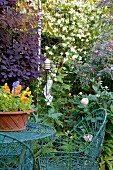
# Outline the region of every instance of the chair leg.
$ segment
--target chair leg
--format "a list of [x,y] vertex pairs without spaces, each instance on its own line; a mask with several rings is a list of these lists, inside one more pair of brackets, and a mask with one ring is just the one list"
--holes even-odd
[[33,170],[41,170],[39,164],[39,159],[37,159],[36,161],[35,168],[34,166]]

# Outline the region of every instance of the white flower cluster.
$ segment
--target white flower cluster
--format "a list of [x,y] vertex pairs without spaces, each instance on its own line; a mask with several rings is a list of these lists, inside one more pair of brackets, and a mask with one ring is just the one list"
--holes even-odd
[[45,46],[47,56],[60,56],[62,52],[62,57],[64,57],[63,63],[71,60],[75,60],[79,61],[82,60],[80,53],[87,54],[87,50],[86,50],[89,46],[91,40],[95,37],[97,30],[99,27],[99,19],[102,13],[100,9],[97,9],[94,3],[86,2],[85,3],[81,0],[72,0],[74,1],[62,3],[62,1],[52,2],[53,1],[49,2],[43,4],[44,16],[44,27],[43,32],[47,32],[54,37],[61,39],[60,43],[57,44],[52,47]]

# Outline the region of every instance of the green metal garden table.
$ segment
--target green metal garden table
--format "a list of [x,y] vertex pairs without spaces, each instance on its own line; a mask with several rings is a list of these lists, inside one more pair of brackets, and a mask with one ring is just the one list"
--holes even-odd
[[[43,146],[41,145],[46,145],[50,142],[54,141],[55,138],[56,130],[52,127],[48,125],[43,124],[34,122],[28,122],[26,129],[26,130],[15,132],[0,132],[0,159],[1,161],[1,158],[3,163],[3,158],[5,154],[7,157],[7,153],[10,153],[8,157],[14,152],[14,155],[15,153],[20,151],[20,145],[17,145],[17,143],[18,141],[23,144],[24,151],[25,153],[25,148],[30,148],[31,152],[33,151],[34,145],[35,145],[36,150],[37,148],[39,149]],[[23,153],[23,148],[20,155],[20,158]],[[25,169],[31,170],[33,168],[29,168],[29,167]],[[24,163],[20,166],[24,166],[25,163]],[[20,170],[22,169],[23,170],[25,168],[20,168]],[[13,140],[11,139],[17,139],[15,140],[11,141]],[[28,154],[27,151],[26,154]],[[7,138],[10,137],[12,138]],[[13,142],[13,146],[12,144]],[[14,165],[13,166],[14,168]]]
[[[55,134],[56,134],[56,130],[52,127],[48,125],[43,124],[34,122],[28,122],[26,129],[26,130],[15,132],[0,132],[0,133],[5,134],[7,134],[11,136],[16,138],[22,142],[28,141],[32,141],[36,140],[50,138],[48,139],[54,140]],[[1,142],[1,138],[0,140]]]

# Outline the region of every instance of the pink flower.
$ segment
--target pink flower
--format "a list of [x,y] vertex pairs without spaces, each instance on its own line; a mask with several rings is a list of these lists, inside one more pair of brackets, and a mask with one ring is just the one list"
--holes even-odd
[[108,50],[110,52],[112,52],[112,48],[109,47]]
[[84,137],[83,137],[86,142],[88,142],[92,141],[93,136],[89,134],[88,135],[84,135]]
[[104,64],[104,68],[106,68],[106,64]]
[[99,53],[98,56],[101,57],[102,55],[102,53]]
[[91,66],[89,68],[91,72],[93,69],[93,67]]
[[88,98],[83,98],[81,101],[81,102],[83,105],[87,105],[89,101]]

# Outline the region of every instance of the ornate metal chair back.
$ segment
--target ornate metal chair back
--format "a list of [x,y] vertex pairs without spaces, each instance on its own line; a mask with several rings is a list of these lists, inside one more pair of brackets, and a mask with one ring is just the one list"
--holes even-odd
[[89,114],[78,123],[74,126],[74,127],[69,133],[57,136],[55,142],[51,145],[49,149],[45,148],[43,152],[46,152],[39,158],[40,166],[41,170],[92,170],[98,170],[99,168],[99,159],[102,148],[102,146],[104,138],[105,131],[106,119],[107,114],[105,109],[102,108],[94,110],[92,113]]

